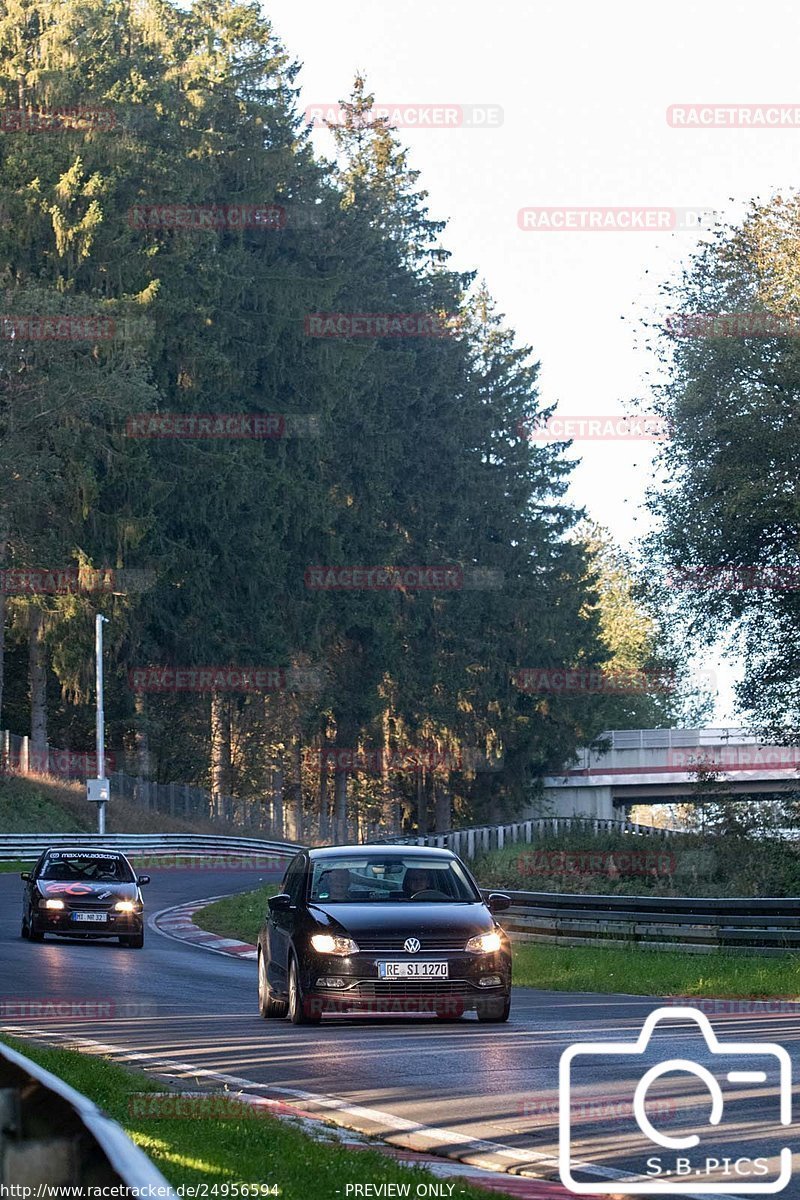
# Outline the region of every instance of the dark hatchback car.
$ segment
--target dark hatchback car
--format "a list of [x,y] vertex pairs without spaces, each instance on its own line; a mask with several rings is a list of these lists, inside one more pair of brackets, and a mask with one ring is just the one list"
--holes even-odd
[[475,1010],[480,1021],[505,1022],[510,1013],[511,959],[508,937],[492,916],[510,905],[509,897],[495,892],[485,901],[470,872],[456,856],[444,849],[381,845],[313,849],[300,852],[289,865],[280,894],[269,899],[269,911],[258,938],[259,1008],[264,1018],[288,1016],[296,1024],[317,1024],[324,1013],[346,1015],[365,1013],[427,1013],[442,1018],[459,1018],[466,1010]]
[[124,946],[140,949],[144,943],[143,903],[140,886],[150,882],[147,874],[137,877],[126,857],[113,850],[76,847],[47,849],[40,857],[32,871],[21,875],[25,885],[23,897],[21,937],[33,941],[42,941],[46,934],[85,938],[102,938],[117,937]]

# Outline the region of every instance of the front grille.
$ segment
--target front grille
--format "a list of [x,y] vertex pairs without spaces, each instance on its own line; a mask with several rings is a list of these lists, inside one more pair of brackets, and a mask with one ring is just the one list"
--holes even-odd
[[406,954],[404,947],[404,942],[408,936],[416,936],[421,944],[419,954],[424,954],[432,952],[452,952],[464,953],[467,937],[459,945],[451,934],[443,936],[416,934],[398,936],[390,935],[367,937],[355,935],[355,939],[361,951],[397,954]]
[[356,986],[348,990],[346,995],[364,998],[405,997],[466,995],[469,989],[466,980],[457,980],[429,979],[431,980],[374,980],[360,981]]

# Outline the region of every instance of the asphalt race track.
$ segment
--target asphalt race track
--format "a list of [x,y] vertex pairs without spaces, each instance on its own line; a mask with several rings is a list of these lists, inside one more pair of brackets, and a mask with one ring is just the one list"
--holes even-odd
[[[511,1021],[506,1025],[479,1025],[472,1015],[452,1025],[425,1018],[326,1018],[320,1028],[295,1028],[285,1021],[262,1021],[256,1009],[256,965],[185,945],[148,930],[144,950],[127,950],[112,942],[81,943],[49,938],[41,945],[19,939],[21,883],[16,875],[0,875],[0,1028],[18,1034],[39,1030],[100,1042],[119,1051],[143,1055],[136,1065],[171,1072],[188,1087],[221,1086],[218,1074],[248,1082],[247,1090],[288,1100],[300,1092],[361,1109],[356,1127],[394,1132],[398,1143],[421,1125],[435,1130],[431,1143],[460,1145],[469,1137],[499,1145],[521,1166],[552,1176],[558,1153],[558,1070],[561,1053],[572,1043],[588,1041],[634,1042],[647,1016],[663,1002],[636,997],[554,993],[515,988]],[[655,1038],[646,1056],[597,1056],[580,1070],[573,1104],[576,1158],[614,1172],[639,1170],[648,1157],[660,1155],[664,1171],[687,1153],[648,1144],[629,1119],[632,1095],[644,1069],[670,1058],[684,1058],[708,1067],[720,1079],[734,1067],[703,1045],[690,1023],[674,1022]],[[765,1180],[776,1178],[781,1147],[795,1149],[794,1128],[781,1128],[771,1060],[764,1069],[769,1079],[737,1082],[712,1145],[707,1139],[710,1096],[701,1080],[686,1074],[665,1076],[653,1083],[646,1111],[656,1127],[673,1138],[703,1132],[702,1146],[692,1153],[692,1169],[707,1156],[769,1160]],[[154,866],[145,896],[149,914],[194,899],[248,890],[271,875],[249,870],[160,870]],[[788,1051],[797,1077],[800,1005],[785,1005],[787,1011],[711,1017],[714,1030],[722,1041],[776,1042]],[[713,1179],[727,1195],[724,1182],[741,1185],[760,1177],[731,1175],[731,1165]],[[764,1060],[745,1062],[737,1056],[738,1071],[758,1069]],[[800,1182],[780,1193],[788,1198],[800,1196]],[[59,1005],[59,1015],[42,1014],[42,1004]],[[800,1154],[794,1153],[794,1176],[800,1181]],[[606,1194],[616,1193],[610,1175]],[[198,1077],[193,1067],[212,1074]]]

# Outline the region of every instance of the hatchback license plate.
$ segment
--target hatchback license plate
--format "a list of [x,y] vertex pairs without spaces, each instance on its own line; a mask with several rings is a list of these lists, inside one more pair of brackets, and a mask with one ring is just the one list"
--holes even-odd
[[379,978],[419,978],[423,979],[436,978],[448,978],[448,962],[406,961],[390,962],[382,961],[378,963]]
[[99,922],[107,922],[107,914],[104,912],[91,912],[85,911],[83,912],[73,912],[70,918],[74,921]]

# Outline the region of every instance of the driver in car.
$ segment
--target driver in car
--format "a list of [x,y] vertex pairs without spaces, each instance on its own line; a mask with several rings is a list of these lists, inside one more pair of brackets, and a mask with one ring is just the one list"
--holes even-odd
[[349,900],[350,872],[345,868],[332,868],[325,872],[320,881],[320,897],[329,899],[333,901],[345,901]]
[[406,872],[403,882],[403,891],[407,898],[412,898],[416,893],[426,891],[432,889],[432,883],[429,873],[426,869],[411,867]]

